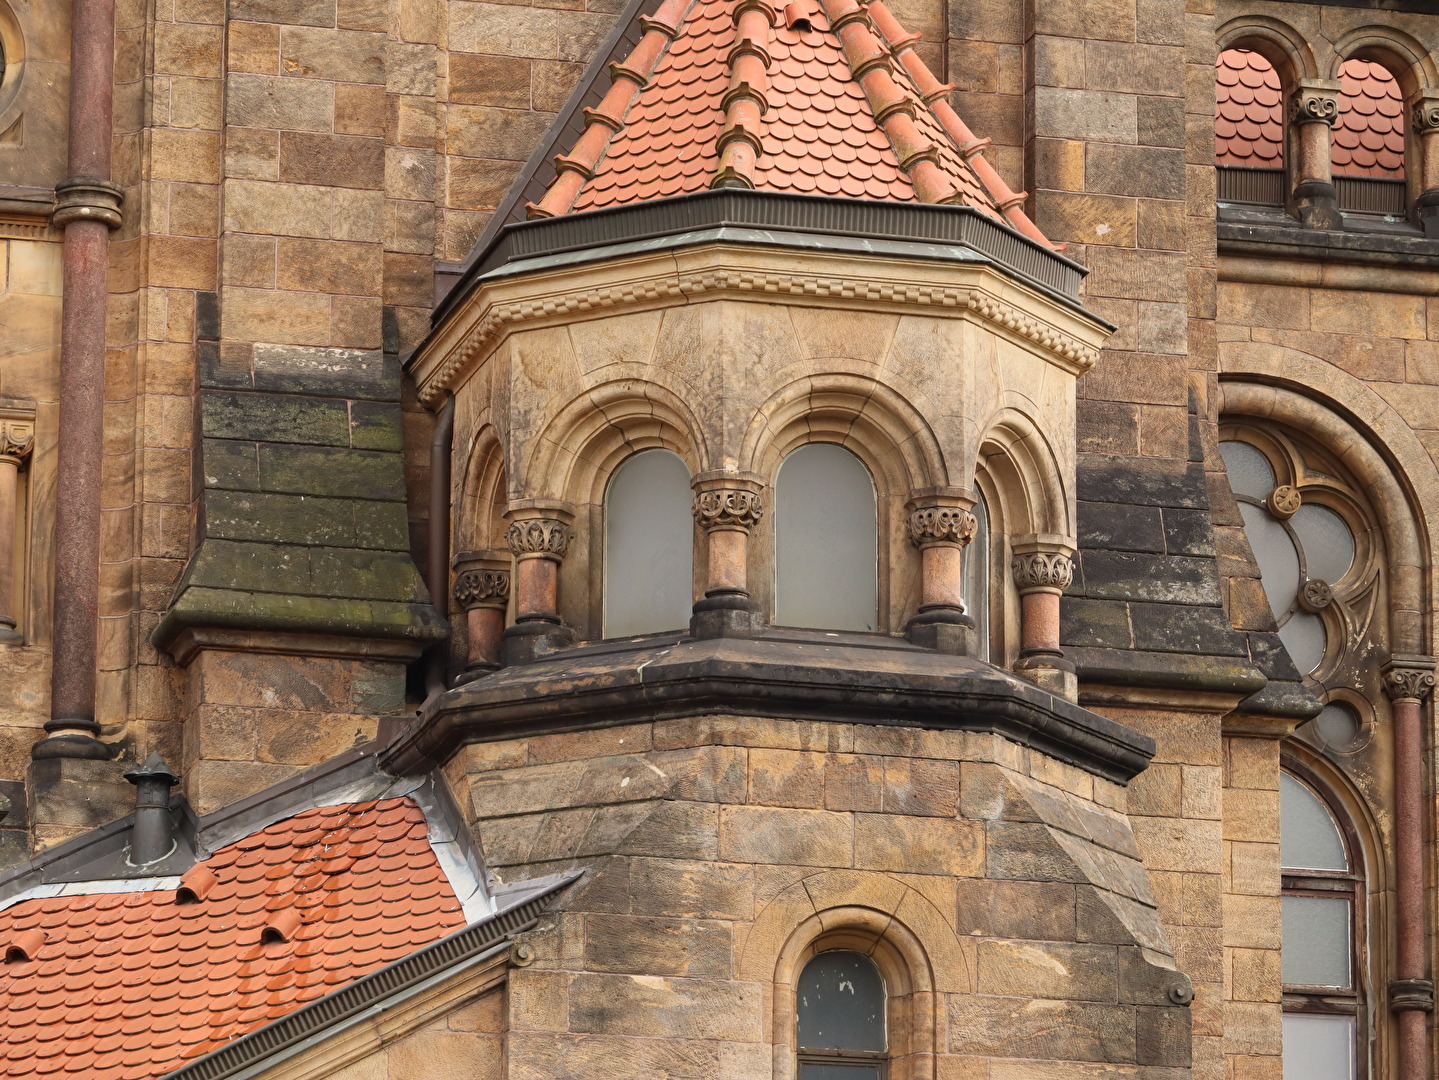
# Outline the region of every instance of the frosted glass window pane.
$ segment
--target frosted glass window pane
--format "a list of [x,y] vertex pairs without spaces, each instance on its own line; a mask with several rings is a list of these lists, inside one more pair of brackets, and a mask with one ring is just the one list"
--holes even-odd
[[989,522],[986,503],[981,495],[972,509],[977,525],[975,537],[964,550],[964,602],[967,613],[975,620],[980,646],[979,657],[989,657],[989,622],[990,580]]
[[1287,531],[1261,508],[1242,502],[1239,507],[1244,524],[1245,532],[1261,574],[1261,581],[1276,618],[1281,618],[1294,602],[1300,581],[1299,556]]
[[1355,553],[1355,541],[1349,526],[1339,514],[1329,508],[1317,505],[1302,505],[1289,521],[1304,551],[1308,576],[1331,584],[1340,580],[1353,564]]
[[776,479],[776,622],[781,625],[848,630],[875,630],[877,623],[877,512],[874,485],[866,468],[853,454],[835,444],[815,443],[802,446],[785,458]]
[[1267,458],[1257,449],[1246,443],[1235,441],[1220,442],[1219,450],[1226,467],[1232,491],[1258,499],[1263,499],[1275,488],[1275,475]]
[[1287,623],[1279,629],[1279,636],[1301,674],[1311,674],[1322,661],[1325,652],[1327,637],[1322,620],[1318,615],[1300,611],[1294,613]]
[[1350,986],[1350,906],[1348,900],[1303,896],[1283,896],[1282,901],[1282,978],[1286,985],[1345,987]]
[[799,1080],[880,1080],[880,1064],[832,1063],[801,1063],[799,1069]]
[[1326,706],[1314,720],[1316,732],[1327,746],[1341,748],[1353,743],[1360,733],[1362,725],[1355,711],[1348,705],[1336,702]]
[[1293,870],[1328,870],[1343,871],[1348,869],[1348,860],[1337,824],[1328,809],[1308,787],[1287,773],[1280,773],[1280,855],[1282,868]]
[[805,967],[796,988],[797,1029],[798,1045],[801,1049],[881,1052],[886,1049],[886,996],[882,977],[873,961],[861,954],[848,951],[834,951],[817,954]]
[[1355,1075],[1354,1018],[1346,1016],[1314,1016],[1289,1013],[1283,1016],[1283,1080],[1351,1080]]
[[682,628],[688,624],[693,602],[693,526],[689,472],[683,461],[672,452],[657,449],[640,452],[624,461],[611,479],[605,498],[604,588],[604,636],[621,637]]

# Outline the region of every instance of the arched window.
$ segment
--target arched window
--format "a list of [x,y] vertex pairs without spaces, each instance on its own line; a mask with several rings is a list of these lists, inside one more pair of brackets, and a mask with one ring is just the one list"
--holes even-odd
[[614,472],[604,496],[604,637],[623,637],[684,628],[689,622],[693,601],[693,526],[689,472],[683,461],[669,450],[651,449],[630,456]]
[[1330,660],[1326,672],[1358,661],[1351,654],[1355,628],[1365,624],[1377,574],[1377,561],[1370,545],[1360,546],[1356,536],[1367,536],[1369,529],[1360,527],[1360,500],[1334,463],[1318,460],[1317,451],[1306,451],[1299,441],[1272,431],[1264,433],[1229,428],[1221,432],[1220,449],[1267,598],[1278,624],[1279,635],[1301,675],[1313,675]]
[[1309,783],[1286,771],[1280,773],[1280,856],[1282,875],[1283,1074],[1286,1080],[1355,1080],[1365,1073],[1360,1067],[1366,1047],[1364,992],[1363,880],[1359,864],[1332,809]]
[[1331,133],[1331,165],[1340,209],[1348,214],[1371,219],[1402,221],[1407,217],[1407,189],[1405,181],[1405,123],[1403,93],[1393,74],[1380,63],[1352,58],[1343,62],[1339,74],[1338,116]]
[[976,533],[964,553],[964,602],[967,613],[974,619],[979,640],[979,657],[987,659],[990,655],[990,527],[987,504],[980,493],[971,511],[976,521]]
[[1275,209],[1285,203],[1283,95],[1279,74],[1263,55],[1245,48],[1229,48],[1219,54],[1216,64],[1216,104],[1215,123],[1218,200],[1221,205]]
[[868,471],[855,455],[835,444],[811,442],[793,451],[782,461],[775,484],[776,575],[775,621],[781,625],[870,632],[877,627],[878,593],[877,561],[878,555],[877,503],[874,483]]
[[850,951],[830,951],[817,954],[803,969],[796,990],[798,1080],[884,1080],[887,1062],[887,995],[882,975],[873,961],[861,953]]

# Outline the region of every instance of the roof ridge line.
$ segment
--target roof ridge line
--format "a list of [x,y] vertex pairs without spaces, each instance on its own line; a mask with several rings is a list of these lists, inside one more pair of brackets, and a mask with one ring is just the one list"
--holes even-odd
[[666,49],[678,34],[696,0],[664,0],[653,16],[640,18],[646,33],[624,61],[610,65],[611,85],[597,108],[584,110],[585,128],[569,153],[555,155],[556,178],[539,202],[526,204],[529,218],[557,216],[571,211],[586,181],[593,176],[614,135],[624,127],[626,115],[649,80]]
[[977,138],[947,99],[953,85],[940,83],[914,47],[921,39],[920,35],[908,33],[882,0],[869,0],[865,5],[875,26],[914,83],[916,88],[979,181],[994,200],[996,206],[1007,222],[1030,239],[1061,252],[1066,245],[1052,243],[1032,221],[1021,207],[1028,193],[1014,191],[984,157],[983,152],[991,143],[990,138]]
[[730,86],[722,101],[725,114],[724,126],[716,141],[718,162],[710,188],[733,187],[754,189],[754,169],[762,150],[763,115],[768,111],[769,69],[773,60],[767,48],[778,15],[768,0],[741,0],[734,9],[735,42],[725,58],[730,70]]
[[839,39],[846,60],[856,81],[865,95],[876,121],[885,135],[921,201],[934,204],[961,201],[961,192],[950,184],[938,164],[938,148],[919,129],[914,118],[912,104],[893,76],[893,56],[876,33],[866,7],[855,0],[821,0],[832,31]]

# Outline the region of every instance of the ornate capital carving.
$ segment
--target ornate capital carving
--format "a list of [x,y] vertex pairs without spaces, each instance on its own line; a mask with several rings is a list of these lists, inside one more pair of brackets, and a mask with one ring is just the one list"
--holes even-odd
[[1021,592],[1040,590],[1061,592],[1071,584],[1073,576],[1073,564],[1071,558],[1066,554],[1038,551],[1012,556],[1011,571],[1017,586]]
[[1290,98],[1290,117],[1293,122],[1301,124],[1310,123],[1321,123],[1332,126],[1337,119],[1338,111],[1338,87],[1333,87],[1301,84]]
[[1384,673],[1384,688],[1393,701],[1422,701],[1429,696],[1435,687],[1434,660],[1427,658],[1415,658],[1392,659]]
[[480,607],[493,607],[502,608],[507,605],[510,589],[510,571],[495,569],[470,569],[456,575],[453,587],[454,600],[465,610]]
[[543,557],[558,562],[564,559],[573,536],[573,530],[561,519],[540,517],[513,522],[507,530],[505,538],[511,553],[518,559],[530,557]]
[[968,509],[957,506],[928,506],[912,510],[906,520],[908,537],[916,547],[923,548],[943,544],[951,544],[963,547],[970,543],[977,531],[977,522],[974,516]]
[[1439,98],[1423,97],[1414,104],[1412,111],[1412,129],[1421,135],[1439,129]]
[[0,418],[0,461],[7,461],[18,464],[32,453],[34,442],[34,421]]
[[1394,1012],[1412,1011],[1433,1012],[1435,1004],[1435,990],[1433,981],[1423,979],[1397,979],[1389,983],[1389,1008]]
[[1282,519],[1288,519],[1296,513],[1302,504],[1302,495],[1296,487],[1289,485],[1279,485],[1271,491],[1266,500],[1266,506],[1275,517]]
[[62,228],[74,221],[98,221],[112,229],[118,229],[122,223],[121,206],[124,200],[123,189],[111,182],[90,177],[73,177],[56,184],[56,202],[51,221],[55,228]]
[[760,492],[735,487],[704,490],[695,493],[692,509],[695,520],[707,531],[722,529],[739,529],[750,531],[757,525],[765,512],[763,497]]

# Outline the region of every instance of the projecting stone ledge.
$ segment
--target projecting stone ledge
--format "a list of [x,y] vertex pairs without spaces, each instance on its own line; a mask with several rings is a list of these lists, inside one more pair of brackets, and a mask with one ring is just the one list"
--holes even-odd
[[812,634],[772,630],[756,638],[691,640],[673,634],[566,651],[545,660],[509,668],[452,690],[438,698],[418,721],[398,733],[382,756],[387,770],[410,774],[446,760],[461,744],[598,728],[643,721],[718,714],[991,732],[1117,783],[1126,781],[1146,767],[1154,752],[1154,741],[1116,722],[1050,694],[991,665],[862,634]]

